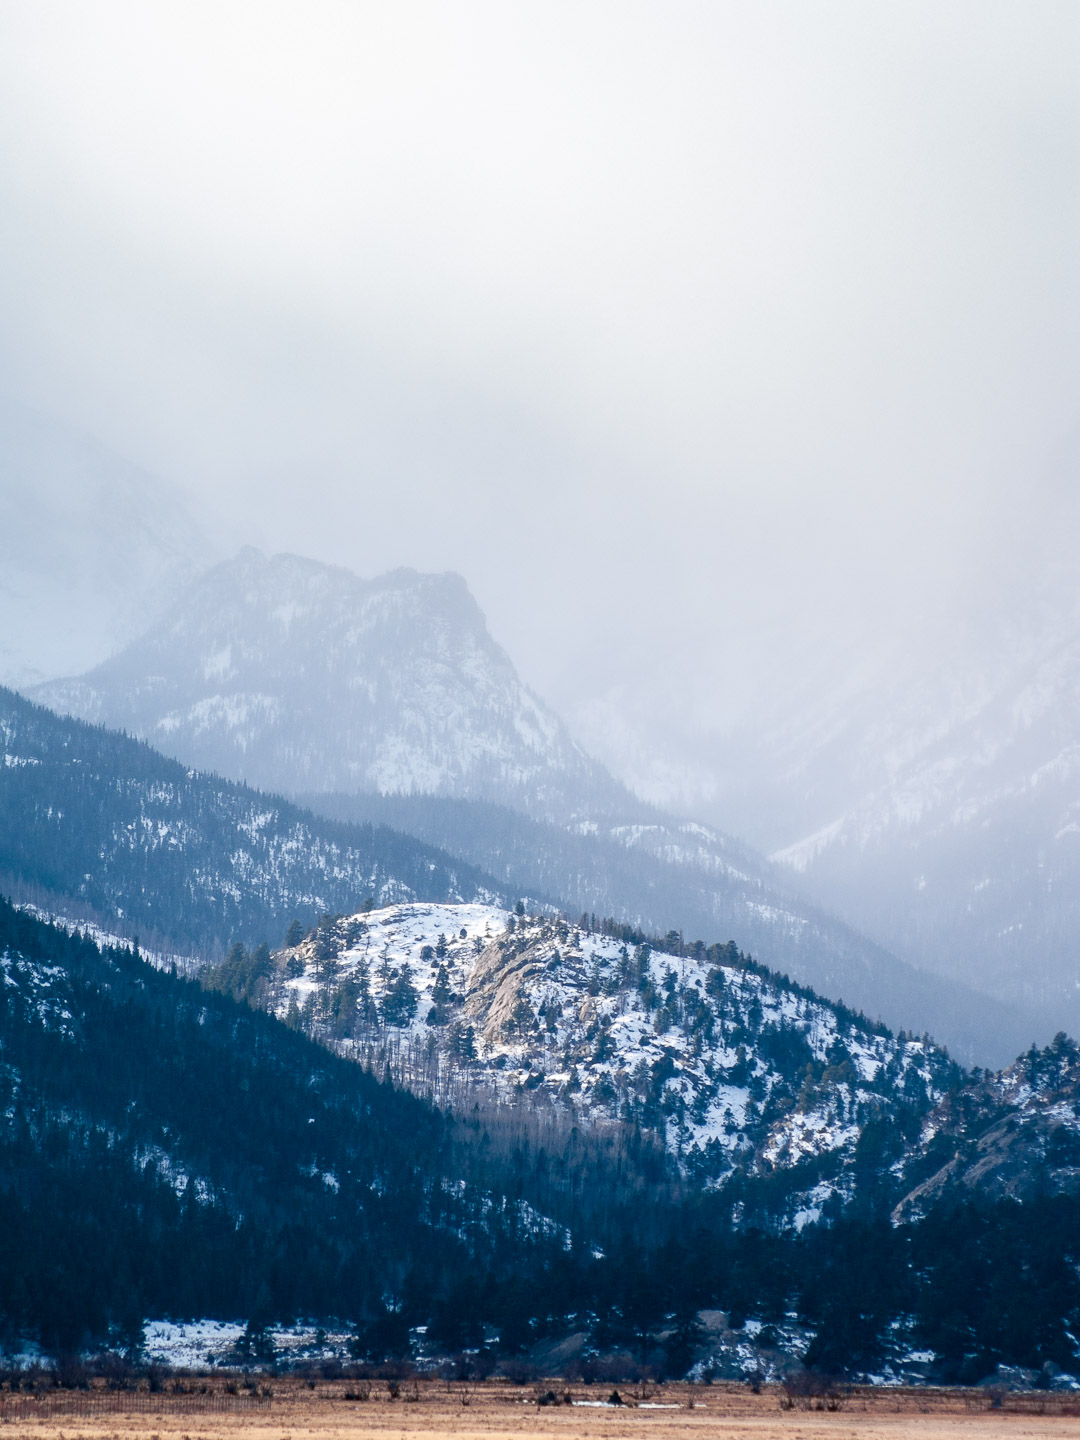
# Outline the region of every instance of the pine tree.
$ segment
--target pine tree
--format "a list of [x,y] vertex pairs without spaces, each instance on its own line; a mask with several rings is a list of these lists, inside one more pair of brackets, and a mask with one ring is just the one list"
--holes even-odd
[[432,1006],[427,1019],[428,1024],[434,1026],[446,1025],[448,1019],[451,1002],[451,994],[448,971],[445,965],[440,964],[437,970],[432,995]]
[[419,1001],[419,996],[412,979],[411,968],[405,962],[382,999],[382,1016],[384,1023],[399,1027],[406,1027],[415,1016]]
[[378,1011],[372,996],[370,981],[370,969],[368,961],[363,957],[357,962],[354,977],[357,988],[357,1020],[362,1029],[369,1029],[378,1024]]
[[468,1062],[476,1059],[475,1031],[473,1027],[457,1020],[450,1028],[448,1035],[448,1047],[451,1054],[459,1061]]

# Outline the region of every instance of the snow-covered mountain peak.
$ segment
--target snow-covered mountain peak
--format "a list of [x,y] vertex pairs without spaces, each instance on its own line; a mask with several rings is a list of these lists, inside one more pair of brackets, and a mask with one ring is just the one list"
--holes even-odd
[[278,791],[419,793],[499,800],[555,818],[622,794],[615,782],[577,747],[558,718],[520,680],[509,658],[490,636],[482,613],[460,576],[399,569],[371,580],[293,554],[267,556],[250,547],[199,578],[168,617],[137,641],[81,679],[44,685],[35,696],[56,709],[130,730],[179,759]]

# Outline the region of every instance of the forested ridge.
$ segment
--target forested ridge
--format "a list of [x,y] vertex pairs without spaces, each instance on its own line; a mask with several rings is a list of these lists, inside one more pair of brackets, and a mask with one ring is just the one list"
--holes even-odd
[[795,1232],[732,1226],[730,1209],[707,1191],[688,1190],[633,1130],[613,1130],[605,1142],[531,1130],[512,1115],[444,1114],[251,1008],[149,965],[127,949],[105,950],[2,905],[0,909],[0,1086],[0,1226],[0,1309],[6,1343],[30,1334],[54,1350],[129,1339],[146,1316],[241,1316],[260,1325],[301,1315],[342,1319],[354,1327],[356,1355],[377,1358],[408,1352],[410,1327],[428,1326],[425,1344],[451,1354],[467,1345],[511,1356],[545,1336],[587,1330],[592,1349],[681,1374],[701,1348],[695,1313],[721,1306],[737,1328],[747,1316],[779,1329],[797,1317],[815,1334],[805,1360],[831,1370],[869,1371],[905,1344],[926,1347],[940,1379],[976,1379],[999,1363],[1075,1365],[1075,1328],[1080,1322],[1080,1204],[1068,1194],[999,1201],[951,1198],[914,1224],[891,1225],[886,1215],[845,1216]]
[[383,825],[341,823],[319,818],[277,797],[189,769],[126,735],[58,716],[0,687],[0,875],[7,890],[19,888],[62,913],[83,906],[105,925],[187,954],[212,954],[237,938],[249,943],[277,939],[294,917],[309,925],[324,910],[357,909],[368,896],[389,899],[505,898],[501,885],[474,866]]
[[613,920],[529,915],[523,902],[510,916],[496,907],[404,904],[321,921],[305,938],[295,928],[278,952],[233,947],[223,963],[204,972],[203,980],[274,1013],[334,1049],[386,1069],[418,1093],[441,1099],[480,1093],[541,1111],[554,1106],[590,1124],[617,1120],[654,1137],[693,1182],[721,1187],[743,1214],[749,1209],[767,1223],[794,1223],[865,1202],[865,1192],[904,1194],[905,1176],[888,1168],[907,1157],[929,1112],[963,1076],[961,1068],[927,1038],[898,1035],[756,963],[733,943],[707,946],[676,933],[655,937]]

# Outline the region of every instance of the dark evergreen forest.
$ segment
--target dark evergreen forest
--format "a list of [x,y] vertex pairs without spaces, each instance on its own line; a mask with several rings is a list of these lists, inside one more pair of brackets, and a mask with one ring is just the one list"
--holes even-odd
[[940,1379],[975,1381],[999,1363],[1075,1365],[1073,1335],[1080,1320],[1080,1202],[1070,1196],[1034,1196],[1024,1203],[952,1201],[916,1224],[897,1226],[873,1212],[781,1233],[731,1223],[730,1206],[682,1185],[655,1148],[631,1132],[539,1136],[509,1115],[443,1114],[249,1006],[152,967],[128,949],[105,949],[36,921],[3,903],[0,914],[0,1324],[7,1343],[29,1333],[55,1352],[102,1343],[129,1344],[143,1317],[249,1317],[254,1326],[301,1316],[342,1319],[355,1327],[357,1355],[379,1360],[405,1353],[410,1326],[429,1326],[428,1342],[450,1353],[474,1346],[514,1355],[540,1337],[585,1329],[599,1350],[618,1347],[672,1374],[684,1371],[695,1353],[695,1311],[713,1307],[775,1325],[794,1311],[817,1330],[808,1362],[831,1372],[872,1370],[901,1332],[934,1353]]

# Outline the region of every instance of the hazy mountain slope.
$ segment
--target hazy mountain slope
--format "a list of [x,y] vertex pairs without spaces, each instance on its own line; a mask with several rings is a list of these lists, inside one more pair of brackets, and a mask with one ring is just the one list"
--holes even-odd
[[161,623],[80,680],[49,684],[34,694],[51,707],[133,732],[182,760],[276,791],[375,791],[485,796],[560,819],[622,798],[623,790],[573,743],[561,722],[520,682],[509,659],[488,634],[483,617],[460,577],[402,570],[371,580],[294,556],[265,557],[249,548],[198,579]]
[[967,1063],[1001,1065],[1032,1042],[1054,1034],[1055,1017],[998,1002],[975,990],[900,961],[839,920],[783,887],[783,874],[742,845],[706,827],[679,822],[640,806],[633,825],[602,821],[572,833],[491,804],[424,797],[327,795],[303,797],[314,810],[336,818],[387,824],[462,855],[498,878],[513,892],[558,896],[571,913],[611,914],[622,921],[662,934],[672,929],[707,942],[732,940],[765,964],[896,1027],[930,1033]]
[[384,827],[342,825],[314,816],[279,798],[190,770],[133,739],[54,714],[0,688],[0,883],[63,913],[82,915],[84,906],[105,921],[186,954],[211,950],[235,937],[252,940],[279,939],[293,917],[310,923],[320,912],[356,909],[366,899],[492,899],[506,895],[501,886],[467,863]]
[[799,872],[808,886],[903,954],[1012,1002],[1053,1010],[1067,1028],[1080,1028],[1080,671],[1080,642],[1072,637],[1033,656],[1013,655],[1001,674],[976,689],[965,704],[936,705],[924,694],[921,718],[909,712],[875,724],[855,753],[872,748],[885,759],[887,774],[862,773],[875,782],[827,826],[784,847],[777,857]]
[[626,687],[617,688],[578,728],[618,775],[650,795],[700,798],[694,809],[792,867],[793,883],[904,958],[988,991],[1010,1003],[1042,1008],[1074,1029],[1080,1024],[1080,917],[1075,900],[1080,872],[1076,825],[1080,816],[1080,613],[1075,556],[1080,523],[1074,455],[1046,482],[1033,477],[1031,503],[993,521],[993,546],[950,599],[927,610],[919,586],[890,620],[857,625],[845,646],[826,630],[809,663],[784,682],[740,687],[737,701],[717,712],[692,703],[670,716],[658,705],[635,707]]
[[[400,1079],[443,1100],[477,1080],[510,1103],[527,1096],[531,1106],[564,1105],[588,1119],[622,1120],[657,1132],[686,1173],[713,1184],[736,1185],[739,1198],[799,1225],[853,1197],[860,1185],[874,1191],[886,1180],[885,1169],[959,1072],[943,1050],[892,1034],[749,963],[734,945],[657,948],[632,934],[594,932],[547,917],[515,917],[492,907],[405,905],[358,915],[320,928],[248,982],[247,994],[327,1042],[392,1069]],[[881,1171],[867,1176],[863,1162],[873,1135]],[[769,1184],[756,1202],[747,1199],[764,1176]]]
[[181,588],[219,555],[215,544],[191,515],[184,497],[158,477],[151,477],[87,437],[5,400],[0,405],[0,682],[19,685],[88,668],[139,633],[174,601]]

